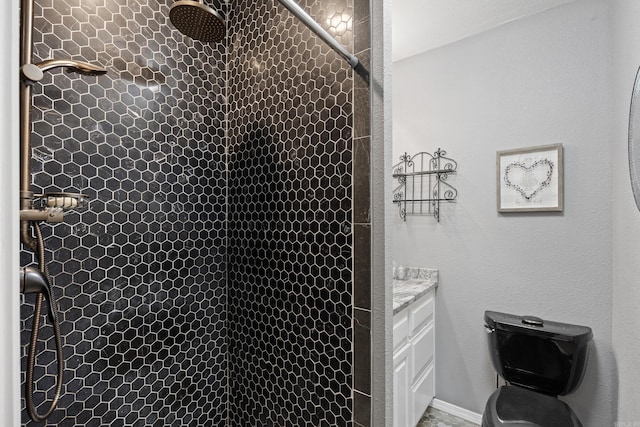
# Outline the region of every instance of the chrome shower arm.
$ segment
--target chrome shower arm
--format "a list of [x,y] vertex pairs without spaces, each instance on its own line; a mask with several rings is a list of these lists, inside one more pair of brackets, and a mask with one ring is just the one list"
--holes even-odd
[[321,26],[312,18],[293,0],[278,0],[284,6],[307,26],[312,31],[348,62],[352,68],[356,68],[358,66],[359,62],[358,58],[352,54],[343,46],[339,43]]
[[107,70],[98,66],[84,62],[67,59],[49,59],[36,64],[26,63],[21,67],[22,76],[28,81],[25,83],[41,81],[44,76],[44,72],[46,72],[56,68],[66,68],[67,72],[93,76],[102,75],[107,73]]
[[101,67],[89,63],[67,59],[48,59],[36,64],[35,65],[43,72],[56,68],[62,67],[67,68],[68,72],[73,72],[85,75],[102,75],[107,73],[107,70]]

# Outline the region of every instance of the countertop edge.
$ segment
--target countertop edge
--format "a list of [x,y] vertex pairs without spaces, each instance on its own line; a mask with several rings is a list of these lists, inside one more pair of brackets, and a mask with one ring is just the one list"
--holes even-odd
[[433,289],[439,287],[437,282],[429,285],[425,289],[418,293],[413,296],[413,298],[403,302],[398,306],[393,308],[393,315],[397,314],[405,309],[414,302],[426,294]]
[[429,272],[428,275],[423,278],[418,279],[398,280],[394,280],[392,284],[393,294],[393,316],[401,312],[418,299],[438,287],[438,270],[432,269],[421,269]]

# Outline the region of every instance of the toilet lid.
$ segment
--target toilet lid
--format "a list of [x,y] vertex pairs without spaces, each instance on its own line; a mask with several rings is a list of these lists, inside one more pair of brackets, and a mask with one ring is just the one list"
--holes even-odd
[[581,423],[567,404],[555,398],[515,386],[504,386],[495,392],[490,398],[485,411],[485,419],[491,427],[506,426],[557,427],[581,427]]

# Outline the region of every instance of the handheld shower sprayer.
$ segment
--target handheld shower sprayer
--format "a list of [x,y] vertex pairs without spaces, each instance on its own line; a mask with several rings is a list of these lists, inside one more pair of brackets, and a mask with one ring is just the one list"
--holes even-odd
[[[54,411],[61,396],[62,391],[64,363],[63,362],[62,341],[57,309],[57,303],[51,288],[46,264],[44,242],[39,222],[31,222],[35,235],[36,241],[35,250],[38,261],[38,267],[28,266],[20,269],[20,291],[26,294],[36,294],[36,299],[33,317],[33,322],[26,369],[25,398],[27,410],[33,421],[40,422],[46,420]],[[57,371],[57,380],[54,395],[44,414],[38,413],[34,400],[34,372],[38,339],[40,327],[42,308],[45,297],[48,303],[48,314],[53,330],[56,349]]]

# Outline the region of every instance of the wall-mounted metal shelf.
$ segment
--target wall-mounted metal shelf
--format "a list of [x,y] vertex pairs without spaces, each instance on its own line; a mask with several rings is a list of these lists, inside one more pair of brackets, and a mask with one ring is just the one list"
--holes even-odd
[[393,166],[393,178],[397,180],[398,184],[393,191],[393,203],[398,205],[400,217],[406,221],[407,215],[433,215],[438,222],[440,218],[440,202],[454,202],[457,197],[457,190],[447,182],[448,177],[457,172],[457,162],[450,158],[446,157],[446,151],[439,149],[433,153],[420,152],[412,156],[406,153],[400,157],[400,162]]

